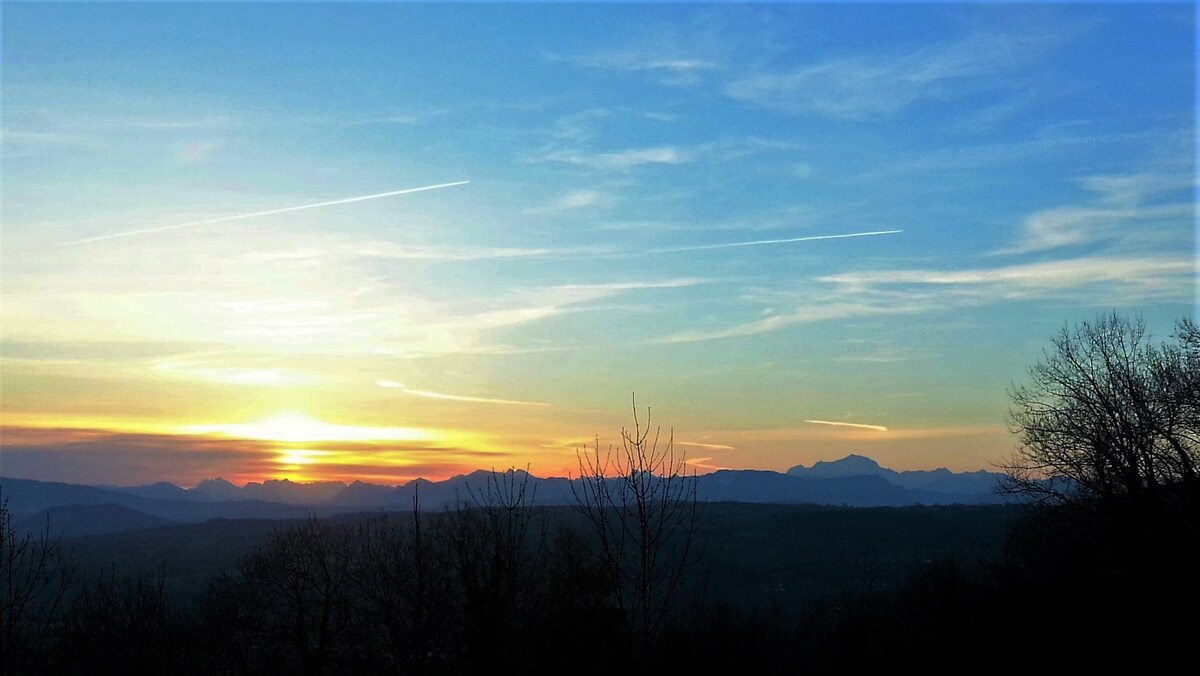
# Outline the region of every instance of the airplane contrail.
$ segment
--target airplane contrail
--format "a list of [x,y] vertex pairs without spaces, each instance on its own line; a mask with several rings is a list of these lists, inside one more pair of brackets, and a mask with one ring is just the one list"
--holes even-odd
[[337,205],[444,188],[467,184],[469,181],[452,182],[366,195],[298,206],[288,207],[179,224],[140,229],[74,240],[63,243],[62,246],[68,246],[171,230],[247,219],[322,207]]
[[888,431],[888,428],[884,426],[865,424],[831,421],[817,420],[812,419],[803,421],[806,423],[855,428],[860,429],[866,429],[876,431]]
[[402,383],[389,380],[380,380],[374,383],[379,387],[387,389],[397,389],[409,395],[427,398],[443,400],[491,404],[544,407],[548,407],[552,404],[541,402],[512,400],[469,396],[457,395],[421,390],[410,389]]
[[783,239],[763,240],[703,245],[653,250],[649,253],[672,253],[740,247],[792,243],[807,241],[875,236],[902,233],[902,229],[841,234],[809,236]]
[[[691,446],[714,450],[737,450],[732,446],[719,444],[696,442],[680,441],[676,440],[673,444],[680,445]],[[705,458],[701,460],[707,460],[712,458]]]

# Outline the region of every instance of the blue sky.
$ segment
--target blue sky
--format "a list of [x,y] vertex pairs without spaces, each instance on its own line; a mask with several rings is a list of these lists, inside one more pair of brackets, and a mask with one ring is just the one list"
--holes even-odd
[[[87,462],[55,433],[147,434],[162,443],[112,467],[113,479],[166,478],[187,482],[213,475],[317,477],[445,475],[487,461],[567,472],[579,441],[620,429],[633,391],[688,445],[697,467],[776,468],[862,451],[893,467],[986,468],[1013,447],[1004,424],[1006,393],[1058,328],[1112,310],[1142,315],[1160,338],[1195,309],[1195,11],[1191,5],[313,5],[5,5],[3,12],[3,406],[23,435],[0,473],[69,477]],[[342,462],[323,432],[327,466],[289,469],[258,447],[205,456],[198,433],[285,415],[330,425],[441,430],[437,450],[395,447]],[[468,184],[391,197],[72,244],[78,240],[458,181]]]

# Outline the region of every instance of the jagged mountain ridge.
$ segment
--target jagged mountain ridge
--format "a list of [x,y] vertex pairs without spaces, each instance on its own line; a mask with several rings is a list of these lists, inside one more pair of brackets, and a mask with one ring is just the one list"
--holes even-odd
[[[122,510],[174,522],[200,522],[215,518],[300,518],[310,514],[324,516],[340,512],[370,510],[410,510],[419,502],[421,509],[440,509],[464,503],[486,502],[490,491],[496,495],[525,487],[527,505],[573,505],[579,484],[563,477],[538,478],[519,470],[497,473],[482,470],[441,481],[419,479],[396,487],[356,481],[348,485],[340,482],[298,483],[284,479],[249,483],[240,488],[223,479],[208,479],[189,490],[165,483],[128,487],[100,487],[0,478],[0,493],[8,499],[13,513],[25,519],[39,513],[87,515],[86,511],[70,511],[63,508],[91,505],[123,508],[109,513],[128,514],[130,523],[153,523]],[[868,457],[852,455],[837,461],[816,463],[811,467],[797,466],[784,473],[761,470],[721,470],[697,477],[697,494],[700,500],[728,502],[841,505],[863,507],[900,506],[923,504],[977,504],[1003,501],[993,490],[1000,475],[986,472],[955,473],[945,469],[899,472],[884,468]],[[129,525],[112,518],[105,529],[122,529]]]
[[820,461],[809,467],[798,465],[788,469],[787,474],[794,476],[821,478],[860,476],[880,476],[893,485],[908,489],[939,493],[968,495],[982,493],[994,493],[998,483],[1003,475],[985,471],[954,473],[944,467],[930,470],[895,471],[881,466],[871,458],[855,454],[851,454],[841,459],[833,461]]

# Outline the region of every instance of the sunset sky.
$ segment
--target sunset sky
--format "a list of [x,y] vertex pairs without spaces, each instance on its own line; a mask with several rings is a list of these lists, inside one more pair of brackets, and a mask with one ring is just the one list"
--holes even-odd
[[1195,10],[1192,5],[763,5],[3,4],[0,410],[3,416],[0,476],[126,485],[165,480],[189,486],[205,478],[400,482],[512,465],[559,477],[575,470],[580,445],[616,441],[634,392],[697,468],[778,469],[860,452],[896,469],[992,469],[1012,452],[1007,393],[1059,328],[1112,310],[1141,315],[1159,339],[1196,310]]

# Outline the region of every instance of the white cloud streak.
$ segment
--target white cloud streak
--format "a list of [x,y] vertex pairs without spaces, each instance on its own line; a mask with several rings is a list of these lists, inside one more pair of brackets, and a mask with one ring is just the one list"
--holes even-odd
[[845,273],[817,277],[818,281],[838,284],[852,290],[863,291],[882,285],[908,285],[977,287],[995,299],[1041,297],[1065,290],[1105,282],[1151,290],[1171,286],[1171,277],[1185,277],[1196,274],[1196,262],[1189,257],[1150,256],[1135,258],[1097,256],[999,267],[958,270],[939,270],[917,269]]
[[140,229],[74,240],[63,243],[62,246],[69,246],[166,231],[256,218],[266,216],[337,205],[440,189],[467,184],[469,181],[452,182],[399,190],[296,206],[229,216],[186,223]]
[[562,195],[542,206],[525,209],[524,213],[530,215],[538,215],[565,212],[601,205],[606,201],[605,194],[595,190],[576,190]]
[[1165,193],[1180,192],[1197,187],[1195,178],[1189,175],[1145,173],[1127,175],[1087,177],[1079,181],[1083,188],[1095,194],[1092,204],[1058,206],[1033,213],[1024,220],[1021,227],[1021,241],[1017,246],[995,252],[999,254],[1014,254],[1040,251],[1108,239],[1142,240],[1148,235],[1144,227],[1134,231],[1131,224],[1161,221],[1180,221],[1194,217],[1195,205],[1192,201],[1146,204],[1150,199]]
[[697,44],[678,44],[679,40],[670,35],[658,34],[651,41],[570,59],[577,64],[589,68],[614,72],[647,74],[658,78],[662,84],[670,86],[692,86],[701,82],[705,74],[720,69],[721,65],[714,59],[697,52]]
[[1156,256],[1134,257],[1097,256],[1008,266],[956,270],[908,269],[849,272],[815,277],[816,282],[835,285],[833,289],[822,292],[772,295],[771,303],[802,303],[811,298],[816,302],[785,312],[723,328],[684,330],[654,342],[681,343],[744,337],[780,330],[800,324],[860,317],[938,312],[951,308],[979,306],[1003,302],[1058,299],[1097,305],[1132,305],[1152,300],[1192,300],[1197,279],[1196,262],[1189,256]]
[[[713,450],[736,450],[735,447],[728,445],[697,442],[681,441],[675,440],[674,444],[678,445],[708,449]],[[693,461],[700,462],[709,460],[712,458],[698,458]]]
[[403,384],[392,380],[378,380],[376,384],[379,388],[399,390],[406,394],[419,397],[441,400],[461,402],[540,407],[550,407],[550,403],[469,396],[448,394],[409,388]]
[[795,243],[799,242],[851,238],[897,234],[902,233],[904,230],[885,230],[842,234],[810,236],[792,238],[748,241],[661,249],[652,250],[648,253],[672,253],[711,250],[729,248]]
[[578,151],[558,150],[545,153],[536,159],[543,161],[560,162],[594,169],[615,170],[627,170],[638,166],[659,164],[676,165],[691,162],[694,158],[692,154],[672,146],[659,146],[657,147],[635,148],[616,152],[593,154],[586,154]]
[[814,424],[862,429],[885,432],[889,429],[885,426],[865,424],[811,419],[803,421],[810,424]]
[[402,260],[446,261],[470,261],[543,257],[554,255],[571,255],[569,251],[546,249],[499,247],[487,248],[460,247],[456,248],[411,246],[386,243],[376,243],[369,246],[356,248],[351,251],[353,255],[371,258]]
[[900,313],[911,311],[901,306],[877,306],[864,303],[836,303],[802,308],[793,312],[775,315],[762,319],[725,328],[709,330],[685,330],[657,341],[661,343],[684,343],[744,337],[770,332],[801,324],[863,316]]
[[976,33],[956,42],[928,45],[904,54],[840,57],[794,69],[752,74],[729,83],[723,92],[730,98],[786,112],[816,114],[830,117],[857,120],[892,114],[919,100],[948,98],[967,87],[997,88],[997,82],[988,78],[1012,71],[1030,62],[1059,40],[1059,36],[1030,31],[1016,34]]

